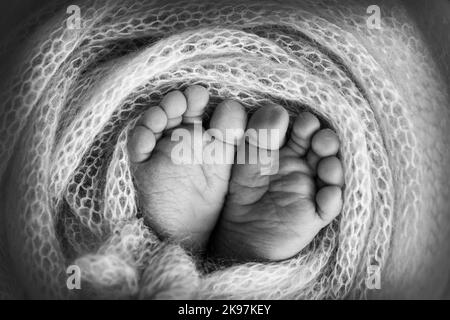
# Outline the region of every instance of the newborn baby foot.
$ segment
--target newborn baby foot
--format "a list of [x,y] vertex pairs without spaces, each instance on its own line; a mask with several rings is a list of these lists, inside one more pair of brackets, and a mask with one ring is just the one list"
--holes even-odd
[[283,260],[294,256],[310,243],[316,234],[340,213],[342,206],[343,171],[340,160],[336,157],[339,147],[338,136],[330,129],[320,129],[320,122],[313,114],[305,112],[299,115],[294,122],[288,142],[279,150],[284,143],[289,121],[288,113],[283,107],[276,105],[262,107],[255,112],[249,121],[247,128],[259,130],[261,129],[278,130],[279,136],[278,140],[256,137],[248,134],[248,142],[242,144],[238,149],[238,156],[245,147],[247,155],[257,151],[261,152],[271,148],[269,155],[274,163],[278,160],[279,170],[270,174],[262,174],[264,170],[260,157],[251,164],[247,160],[245,164],[235,164],[232,170],[229,192],[219,223],[214,233],[211,246],[214,256],[244,260]]
[[[202,116],[209,99],[206,88],[195,85],[187,88],[184,92],[172,91],[163,98],[159,106],[150,107],[139,120],[129,141],[128,148],[141,209],[148,224],[162,237],[177,241],[187,248],[198,251],[204,248],[215,225],[223,205],[228,188],[231,168],[235,153],[234,144],[239,138],[227,140],[221,135],[212,140],[210,135],[204,133],[202,125]],[[244,108],[237,102],[227,100],[217,106],[210,120],[210,127],[222,132],[228,129],[235,129],[242,134],[247,120]],[[212,144],[223,148],[225,161],[217,163],[202,163],[203,152]],[[179,161],[176,150],[183,150],[197,157],[192,161]],[[179,139],[188,135],[190,139]]]

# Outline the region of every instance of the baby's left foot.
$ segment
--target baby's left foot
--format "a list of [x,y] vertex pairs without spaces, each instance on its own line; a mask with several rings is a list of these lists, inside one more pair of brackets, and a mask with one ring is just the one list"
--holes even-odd
[[[259,108],[248,122],[247,129],[254,129],[257,134],[261,129],[278,130],[279,139],[264,139],[264,134],[253,139],[249,136],[249,143],[242,143],[238,155],[245,149],[246,156],[260,154],[254,159],[247,159],[245,164],[237,164],[233,166],[229,192],[221,217],[212,239],[211,248],[215,256],[245,260],[283,260],[294,256],[310,243],[316,234],[340,213],[342,206],[342,188],[344,181],[341,161],[336,157],[339,147],[338,136],[330,129],[320,129],[320,121],[310,113],[301,113],[295,121],[288,142],[279,150],[283,143],[288,128],[289,118],[287,111],[282,106],[272,105]],[[275,164],[279,159],[279,168],[277,172],[269,172],[264,168],[261,155],[268,149],[272,150],[269,156]]]

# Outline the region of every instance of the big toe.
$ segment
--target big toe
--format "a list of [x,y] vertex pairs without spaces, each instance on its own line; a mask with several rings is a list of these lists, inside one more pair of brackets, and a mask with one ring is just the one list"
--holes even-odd
[[289,124],[289,115],[285,108],[276,104],[269,104],[258,108],[248,122],[246,134],[249,143],[260,148],[271,150],[278,150],[284,143],[286,134]]
[[227,99],[218,104],[212,115],[210,122],[210,127],[209,132],[212,132],[215,137],[223,142],[234,145],[239,143],[243,136],[245,127],[247,122],[247,115],[244,107],[238,102],[233,100]]

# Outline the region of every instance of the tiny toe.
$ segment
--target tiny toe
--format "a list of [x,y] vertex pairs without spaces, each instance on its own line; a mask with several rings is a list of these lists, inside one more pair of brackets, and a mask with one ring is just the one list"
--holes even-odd
[[182,116],[187,108],[187,102],[185,96],[180,91],[176,90],[170,92],[165,95],[160,104],[161,108],[165,111],[167,118],[168,119],[166,129],[172,128],[180,124],[182,120]]
[[298,115],[293,124],[290,138],[288,142],[288,146],[293,150],[296,151],[299,156],[304,156],[309,148],[311,143],[311,139],[314,133],[320,129],[320,123],[316,116],[309,112],[303,112]]
[[166,128],[167,122],[168,120],[166,114],[162,108],[158,107],[152,107],[147,110],[144,113],[140,119],[138,123],[139,124],[144,126],[151,130],[154,134],[160,133]]
[[320,160],[317,166],[317,175],[325,184],[338,186],[342,186],[344,182],[344,176],[341,162],[335,155],[330,157],[324,158]]
[[184,96],[186,97],[187,103],[187,109],[183,116],[183,122],[188,123],[201,122],[203,113],[208,103],[209,99],[209,95],[207,89],[202,86],[198,85],[192,85],[187,88],[184,92]]
[[128,143],[128,147],[129,157],[130,161],[134,163],[139,163],[147,160],[155,146],[156,140],[154,133],[146,127],[139,125],[135,127],[131,137]]
[[252,115],[247,126],[247,131],[246,133],[249,143],[258,147],[270,150],[278,150],[284,143],[286,134],[289,123],[289,115],[285,108],[276,104],[270,104],[261,107]]
[[321,219],[327,224],[333,220],[341,211],[342,207],[342,191],[340,187],[334,186],[325,186],[318,191],[316,195],[316,205],[317,211]]
[[244,130],[247,122],[247,116],[245,108],[241,104],[236,101],[227,99],[218,104],[213,113],[210,122],[210,129],[217,129],[220,133],[220,138],[218,135],[214,135],[224,142],[231,144],[238,144],[242,138],[244,134]]
[[313,151],[320,157],[326,157],[336,155],[339,149],[339,145],[340,145],[338,136],[336,134],[333,130],[326,128],[328,129],[323,129],[319,131],[312,137],[311,146]]

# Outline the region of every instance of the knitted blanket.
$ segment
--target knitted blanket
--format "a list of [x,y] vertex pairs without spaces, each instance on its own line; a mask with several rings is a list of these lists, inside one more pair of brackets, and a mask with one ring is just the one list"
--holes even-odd
[[[1,222],[0,297],[75,298],[164,298],[200,299],[217,298],[284,299],[368,298],[372,291],[388,295],[409,287],[413,280],[422,289],[425,275],[446,282],[447,275],[433,275],[440,253],[449,251],[443,243],[430,251],[429,236],[442,225],[449,225],[443,209],[450,201],[441,195],[449,192],[438,163],[449,158],[449,138],[438,138],[450,120],[445,91],[436,84],[439,77],[431,61],[425,60],[426,50],[400,7],[384,13],[381,29],[369,27],[366,9],[370,3],[352,2],[331,5],[326,1],[259,2],[220,1],[80,1],[76,7],[62,4],[41,10],[1,51],[0,60],[13,61],[1,87],[0,142],[0,173],[2,188]],[[228,98],[237,99],[250,110],[267,101],[276,102],[286,107],[292,116],[303,110],[313,111],[336,131],[342,143],[339,153],[345,172],[344,205],[340,217],[317,235],[313,242],[292,259],[274,263],[238,263],[228,266],[216,264],[206,267],[176,244],[162,241],[143,223],[126,149],[128,134],[138,116],[170,90],[183,88],[199,83],[209,89],[212,100]],[[69,289],[70,266],[80,271],[81,290]]]

